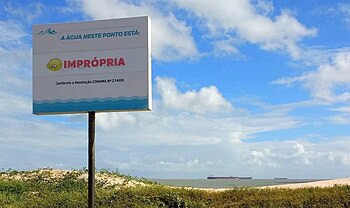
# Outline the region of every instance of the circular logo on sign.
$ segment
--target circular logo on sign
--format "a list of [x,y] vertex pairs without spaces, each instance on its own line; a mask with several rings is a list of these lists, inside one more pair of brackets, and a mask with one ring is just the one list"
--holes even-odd
[[58,71],[62,68],[62,64],[61,60],[57,58],[54,58],[50,60],[47,64],[47,68],[52,71]]

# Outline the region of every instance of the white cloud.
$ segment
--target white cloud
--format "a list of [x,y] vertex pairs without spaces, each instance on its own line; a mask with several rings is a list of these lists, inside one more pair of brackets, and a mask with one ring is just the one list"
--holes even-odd
[[8,22],[0,21],[0,30],[4,35],[0,40],[0,77],[3,79],[0,83],[0,115],[9,115],[12,113],[27,112],[31,112],[30,97],[31,93],[30,70],[31,58],[31,48],[22,40],[28,36],[25,33],[21,24],[14,22]]
[[332,124],[337,124],[346,125],[350,124],[350,106],[345,103],[345,106],[335,107],[331,108],[331,112],[332,111],[335,113],[333,114],[327,118],[327,121],[331,123]]
[[350,26],[350,4],[348,3],[341,3],[337,5],[339,6],[338,7],[340,12],[343,16],[345,22]]
[[175,84],[175,80],[167,78],[156,77],[156,82],[157,82],[156,86],[161,96],[163,104],[167,108],[171,108],[183,110],[198,113],[228,112],[232,110],[232,106],[220,93],[218,89],[214,86],[205,87],[201,88],[198,92],[194,91],[190,91],[183,93],[179,92]]
[[7,93],[0,90],[0,101],[1,99],[0,106],[0,115],[4,116],[6,115],[10,115],[14,113],[18,113],[19,114],[24,112],[26,113],[30,113],[32,109],[31,107],[31,103],[29,97],[25,97],[22,95],[15,95],[12,93]]
[[[336,175],[339,174],[340,169],[345,170],[350,169],[350,165],[349,161],[350,155],[348,146],[349,138],[329,138],[321,142],[314,143],[301,140],[297,140],[269,142],[263,142],[247,144],[244,144],[246,149],[251,151],[243,154],[247,154],[247,162],[257,168],[261,168],[261,170],[269,170],[269,172],[280,175],[298,177],[307,177],[308,174],[317,175],[318,178],[327,177],[332,174]],[[345,177],[346,175],[338,176],[337,177]],[[301,169],[304,171],[297,171]]]
[[98,1],[90,0],[77,0],[77,1],[85,13],[96,19],[113,18],[147,15],[151,17],[152,25],[152,55],[156,60],[167,61],[185,59],[194,59],[198,58],[199,54],[192,36],[190,27],[183,21],[176,18],[172,12],[161,11],[151,3],[153,1],[142,1],[137,4],[131,1],[121,0],[102,0]]
[[[158,109],[151,112],[139,113],[97,114],[98,127],[105,135],[105,137],[112,141],[120,135],[120,141],[121,145],[131,146],[140,145],[168,145],[172,146],[181,145],[208,145],[218,143],[221,141],[221,135],[224,139],[227,132],[220,132],[221,125],[220,121],[216,121],[202,116],[197,116],[184,113],[172,114],[166,111],[161,110],[159,105]],[[199,132],[199,129],[207,129],[204,131]],[[212,125],[216,125],[217,127],[212,128]]]
[[322,47],[311,47],[303,51],[300,64],[302,64],[301,69],[305,70],[305,66],[318,67],[322,65],[326,65],[333,61],[339,54],[345,54],[350,53],[350,47],[345,47],[339,48],[329,49]]
[[[18,5],[13,5],[11,1],[4,6],[4,10],[13,17],[15,17],[30,23],[35,19],[39,17],[44,9],[44,5],[40,4],[42,3],[34,2],[28,2],[23,6],[22,4],[20,8]],[[16,4],[18,2],[14,2]]]
[[96,117],[96,122],[98,126],[102,129],[106,131],[111,131],[109,130],[117,128],[120,126],[126,127],[127,126],[132,125],[130,126],[136,125],[137,120],[136,119],[132,114],[124,113],[99,113],[97,119]]
[[232,41],[224,40],[222,41],[216,41],[214,44],[214,54],[215,54],[219,56],[228,56],[233,54],[237,54],[238,53],[238,49],[233,45]]
[[257,13],[262,15],[267,16],[271,14],[272,14],[273,10],[274,10],[273,3],[272,1],[266,0],[257,0],[256,5],[256,11]]
[[221,37],[229,36],[231,40],[237,38],[250,43],[259,45],[262,49],[270,51],[285,51],[294,58],[300,58],[300,49],[298,45],[299,41],[306,37],[312,37],[317,34],[317,30],[314,28],[308,28],[300,23],[289,11],[283,10],[280,15],[273,18],[267,16],[273,9],[272,3],[268,1],[260,1],[256,4],[252,4],[249,0],[240,0],[228,1],[222,0],[212,1],[208,0],[204,1],[188,0],[174,0],[178,6],[187,10],[193,13],[197,16],[202,19],[205,25],[214,39]]
[[312,96],[317,99],[328,102],[332,103],[337,102],[348,102],[350,99],[350,53],[345,52],[343,53],[339,53],[334,57],[333,57],[329,63],[320,65],[317,70],[310,72],[304,74],[300,76],[287,78],[283,78],[275,81],[274,84],[289,85],[296,82],[301,82],[304,87],[309,90]]
[[334,6],[330,6],[328,5],[327,7],[323,6],[317,7],[317,8],[313,10],[313,13],[317,15],[323,15],[329,17],[335,17],[338,19],[343,19],[344,22],[350,26],[350,4],[348,3],[336,3],[332,5]]
[[344,113],[349,113],[350,115],[350,106],[344,106],[340,107],[337,107],[331,110]]
[[260,160],[264,157],[264,153],[262,152],[256,151],[252,151],[251,153],[251,157],[248,161],[249,164],[254,165],[262,166],[262,161]]
[[196,167],[200,164],[199,159],[195,159],[188,161],[186,164],[186,166],[191,168]]
[[111,18],[132,16],[149,15],[152,20],[152,36],[153,54],[154,58],[163,61],[167,61],[185,59],[195,59],[201,56],[196,47],[192,33],[192,28],[186,24],[185,20],[180,20],[178,13],[174,13],[179,9],[183,9],[196,16],[187,21],[194,21],[206,28],[201,38],[209,38],[214,46],[213,53],[217,55],[239,55],[238,46],[245,42],[258,45],[264,50],[271,51],[280,51],[285,52],[295,59],[301,58],[301,50],[298,44],[303,38],[316,36],[318,31],[314,28],[309,28],[298,21],[291,11],[285,10],[281,11],[279,15],[271,17],[274,10],[272,1],[262,0],[253,1],[245,0],[238,0],[230,1],[220,0],[215,2],[208,0],[204,1],[188,0],[173,0],[169,2],[165,2],[157,0],[142,0],[137,2],[124,0],[102,0],[97,2],[92,0],[71,0],[88,15],[95,19]]
[[0,39],[0,44],[1,48],[6,49],[16,47],[21,47],[22,39],[23,38],[27,36],[27,35],[24,31],[22,25],[14,21],[0,21],[0,32],[2,35]]
[[[146,146],[197,146],[205,146],[218,145],[224,143],[235,144],[239,145],[247,139],[256,137],[258,133],[294,128],[298,127],[301,123],[298,119],[288,116],[289,111],[286,106],[272,106],[267,111],[269,112],[252,115],[247,112],[242,114],[233,110],[224,114],[218,113],[205,114],[189,113],[184,110],[174,110],[163,104],[163,101],[156,100],[153,112],[135,113],[119,113],[97,114],[97,123],[98,129],[103,136],[103,140],[109,143],[109,146],[134,147],[139,145]],[[295,108],[291,105],[290,109]]]
[[332,124],[341,124],[345,125],[350,124],[350,118],[349,114],[345,114],[341,115],[337,115],[331,116],[327,119],[329,123],[330,122]]
[[10,92],[19,95],[17,94],[27,95],[27,96],[31,94],[31,81],[30,83],[31,75],[31,69],[30,67],[31,61],[31,49],[25,46],[22,48],[14,49],[12,48],[7,50],[7,46],[3,47],[0,43],[0,77],[2,77],[2,82],[0,82],[0,86],[3,90],[3,93],[8,93]]
[[346,177],[350,169],[349,138],[328,138],[330,139],[317,143],[307,142],[302,140],[294,141],[281,141],[238,143],[233,144],[224,142],[213,145],[183,146],[169,146],[165,145],[157,146],[140,145],[136,147],[122,152],[124,158],[114,157],[116,151],[106,152],[100,157],[104,158],[104,163],[112,164],[112,167],[122,167],[124,172],[136,172],[141,169],[143,176],[155,176],[167,178],[176,176],[178,178],[191,178],[195,177],[202,178],[210,174],[219,175],[241,175],[252,176],[255,178],[271,178],[279,176],[291,178],[311,178]]

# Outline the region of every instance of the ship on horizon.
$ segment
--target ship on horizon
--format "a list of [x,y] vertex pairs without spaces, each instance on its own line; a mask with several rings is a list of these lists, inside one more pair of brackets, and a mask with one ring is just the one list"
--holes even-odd
[[233,179],[237,180],[242,179],[252,179],[252,177],[250,176],[245,176],[241,177],[237,176],[216,176],[210,175],[206,178],[209,179]]

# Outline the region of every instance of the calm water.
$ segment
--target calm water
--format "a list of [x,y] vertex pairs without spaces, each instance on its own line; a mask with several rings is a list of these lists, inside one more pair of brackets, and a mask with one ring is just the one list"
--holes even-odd
[[247,187],[253,187],[273,185],[279,185],[295,183],[303,183],[308,182],[319,181],[322,179],[245,179],[247,180],[242,179],[238,180],[230,179],[214,179],[210,180],[206,179],[151,179],[161,184],[184,187],[207,188],[224,188]]

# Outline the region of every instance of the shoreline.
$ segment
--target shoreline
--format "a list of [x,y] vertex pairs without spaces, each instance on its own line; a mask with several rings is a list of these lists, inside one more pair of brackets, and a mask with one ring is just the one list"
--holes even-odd
[[[348,176],[347,178],[343,178],[326,180],[317,181],[313,182],[299,183],[295,183],[279,185],[262,186],[258,187],[250,187],[248,188],[257,189],[291,189],[310,188],[324,188],[338,186],[350,186],[350,179]],[[234,188],[216,188],[218,189],[212,188],[192,188],[194,189],[217,192],[226,191],[232,190]]]
[[312,188],[317,187],[322,188],[338,186],[350,186],[350,179],[348,176],[347,178],[343,178],[326,180],[317,181],[313,182],[301,183],[288,184],[278,185],[267,186],[257,187],[260,188],[286,188],[290,189],[303,188]]

